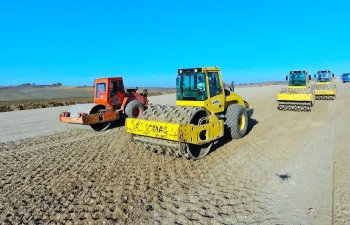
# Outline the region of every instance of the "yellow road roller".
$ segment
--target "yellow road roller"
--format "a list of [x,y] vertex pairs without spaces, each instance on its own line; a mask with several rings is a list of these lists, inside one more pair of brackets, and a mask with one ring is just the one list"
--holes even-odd
[[314,104],[315,100],[315,94],[313,89],[310,85],[311,76],[309,75],[307,71],[303,70],[304,71],[290,71],[289,75],[286,76],[286,80],[288,83],[288,87],[281,90],[276,96],[278,104],[277,109],[285,111],[305,111],[309,112]]
[[322,70],[317,72],[318,73],[313,76],[316,80],[316,84],[312,85],[315,91],[315,96],[316,100],[334,100],[336,96],[336,85],[332,82],[332,78],[334,78],[334,74],[329,70]]
[[253,113],[253,109],[249,108],[249,104],[240,96],[234,92],[234,87],[232,81],[230,88],[225,88],[221,76],[220,69],[216,67],[205,67],[201,68],[196,68],[178,69],[178,74],[176,80],[176,106],[162,105],[150,105],[139,118],[127,118],[125,128],[127,132],[132,134],[132,140],[141,143],[144,148],[159,154],[172,155],[176,157],[183,157],[189,159],[200,159],[207,155],[210,151],[213,145],[219,143],[220,138],[225,136],[231,139],[236,139],[245,136],[248,127],[249,119]]

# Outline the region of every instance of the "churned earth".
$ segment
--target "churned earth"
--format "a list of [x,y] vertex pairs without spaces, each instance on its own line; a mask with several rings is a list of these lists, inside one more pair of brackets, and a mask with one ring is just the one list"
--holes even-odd
[[[68,109],[63,107],[3,113],[0,114],[1,137],[0,142],[0,222],[4,224],[163,224],[350,224],[350,115],[350,86],[338,83],[338,97],[333,101],[317,101],[311,112],[292,112],[280,111],[276,109],[275,95],[283,86],[272,86],[237,88],[237,92],[245,98],[255,110],[248,133],[244,138],[232,141],[222,140],[208,156],[198,161],[191,161],[155,154],[139,147],[124,130],[122,120],[116,127],[105,132],[95,132],[74,128],[57,122],[59,112]],[[174,104],[174,95],[152,97],[151,102]]]

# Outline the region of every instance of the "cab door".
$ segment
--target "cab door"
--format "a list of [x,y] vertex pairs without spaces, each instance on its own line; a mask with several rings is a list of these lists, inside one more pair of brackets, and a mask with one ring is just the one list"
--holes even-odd
[[219,72],[218,71],[214,71],[212,72],[208,71],[207,74],[208,93],[208,97],[209,97],[206,103],[208,109],[213,112],[216,113],[222,112],[224,111],[225,103],[225,96],[223,92],[223,88],[221,83],[220,82]]
[[125,96],[125,94],[123,82],[120,78],[116,78],[118,79],[113,79],[110,81],[109,102],[111,106],[118,108],[120,108],[122,103]]
[[107,81],[104,79],[96,79],[94,83],[94,103],[96,104],[100,104],[105,105],[107,102],[108,104],[107,87]]

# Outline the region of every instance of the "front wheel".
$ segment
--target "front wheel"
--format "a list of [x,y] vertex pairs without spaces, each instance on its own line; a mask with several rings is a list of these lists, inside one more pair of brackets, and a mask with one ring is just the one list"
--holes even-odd
[[229,105],[226,111],[225,118],[226,116],[225,127],[225,135],[227,138],[234,139],[242,138],[246,133],[248,126],[248,122],[249,120],[246,109],[242,106],[237,104],[231,104],[233,105]]
[[[108,129],[111,124],[111,122],[105,122],[101,123],[91,124],[90,126],[93,130],[98,131],[104,131]],[[90,112],[90,114],[102,113],[106,111],[106,107],[102,105],[98,105],[94,107],[93,107]]]

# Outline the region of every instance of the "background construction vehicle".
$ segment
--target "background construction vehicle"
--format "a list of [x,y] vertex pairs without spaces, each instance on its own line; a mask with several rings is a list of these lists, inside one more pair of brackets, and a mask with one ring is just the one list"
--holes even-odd
[[278,108],[279,110],[302,111],[311,111],[311,107],[314,105],[315,95],[313,90],[310,85],[311,76],[305,71],[290,71],[289,75],[286,76],[286,81],[288,81],[288,87],[281,90],[277,95]]
[[62,122],[86,125],[90,125],[93,130],[100,131],[106,130],[113,122],[118,120],[122,117],[130,117],[135,118],[140,116],[144,111],[148,103],[147,94],[147,90],[144,90],[143,93],[136,93],[137,89],[126,89],[126,93],[125,91],[122,77],[114,77],[112,78],[99,78],[94,81],[94,104],[80,104],[70,107],[69,111],[60,114],[59,119]]
[[345,83],[350,82],[350,73],[343,73],[341,77],[342,82]]
[[253,112],[249,105],[243,98],[227,89],[224,86],[219,68],[215,67],[213,68],[201,68],[179,69],[176,81],[176,106],[150,105],[140,118],[135,119],[129,118],[126,119],[126,131],[133,134],[132,140],[141,142],[144,148],[160,154],[167,154],[190,159],[200,159],[208,154],[213,144],[218,143],[219,138],[226,136],[231,139],[235,139],[243,137],[246,133],[250,117]]
[[331,81],[334,76],[334,74],[329,70],[326,70],[322,71],[318,71],[317,74],[313,75],[316,80],[316,84],[313,85],[313,89],[315,90],[315,96],[316,100],[334,100],[336,96],[336,88],[335,84],[332,84]]

